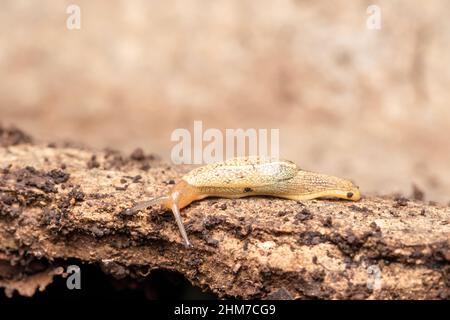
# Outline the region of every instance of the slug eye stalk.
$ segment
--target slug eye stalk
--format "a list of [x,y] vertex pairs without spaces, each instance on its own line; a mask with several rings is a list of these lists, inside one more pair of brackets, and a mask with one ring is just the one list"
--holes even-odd
[[161,203],[170,198],[167,196],[161,196],[145,201],[140,202],[132,208],[126,209],[126,213],[131,215],[132,214],[136,213],[138,211],[146,209],[151,206],[155,204]]
[[131,208],[126,210],[127,214],[133,214],[138,211],[146,209],[155,204],[159,204],[173,199],[170,198],[174,198],[171,207],[173,213],[180,232],[182,236],[184,243],[185,247],[192,247],[192,246],[189,240],[182,221],[179,207],[176,200],[176,197],[160,196],[149,200],[141,202]]

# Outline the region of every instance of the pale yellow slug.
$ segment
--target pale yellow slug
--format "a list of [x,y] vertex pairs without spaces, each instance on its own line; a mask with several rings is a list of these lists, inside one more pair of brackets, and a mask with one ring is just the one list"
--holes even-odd
[[356,201],[360,199],[359,188],[348,180],[332,176],[302,170],[294,163],[290,161],[255,157],[243,157],[230,159],[224,162],[215,163],[194,169],[182,177],[181,181],[172,188],[167,195],[142,202],[128,210],[132,212],[146,208],[156,203],[161,203],[168,209],[172,210],[179,229],[186,246],[191,246],[181,219],[180,210],[194,201],[209,197],[237,198],[260,195],[277,197],[295,200],[305,200],[319,198],[339,198]]

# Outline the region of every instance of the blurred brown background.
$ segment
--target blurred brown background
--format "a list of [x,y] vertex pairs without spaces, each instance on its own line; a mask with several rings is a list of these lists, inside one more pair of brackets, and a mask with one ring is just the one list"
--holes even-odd
[[[0,8],[0,122],[6,125],[14,124],[42,140],[79,142],[95,148],[111,147],[128,152],[139,146],[169,158],[171,148],[170,133],[177,128],[192,128],[194,120],[203,120],[205,128],[280,128],[281,156],[294,160],[305,169],[349,177],[356,181],[364,192],[380,194],[399,192],[410,195],[413,182],[426,192],[426,199],[446,203],[450,201],[450,109],[450,19],[450,2],[446,0],[360,1],[179,0],[159,1],[153,0],[53,1],[1,0]],[[381,9],[381,31],[366,29],[367,7],[376,3]],[[81,30],[66,29],[67,7],[71,3],[81,7]]]

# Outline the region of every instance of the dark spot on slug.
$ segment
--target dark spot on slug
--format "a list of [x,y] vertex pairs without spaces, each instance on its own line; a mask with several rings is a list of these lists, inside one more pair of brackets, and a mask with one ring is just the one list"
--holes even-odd
[[352,192],[348,192],[347,195],[348,198],[352,198],[353,194]]
[[252,192],[253,190],[253,189],[249,187],[245,187],[247,188],[244,188],[244,192],[247,193],[248,192]]
[[281,217],[286,215],[290,212],[286,210],[282,210],[280,211],[276,214],[280,217]]

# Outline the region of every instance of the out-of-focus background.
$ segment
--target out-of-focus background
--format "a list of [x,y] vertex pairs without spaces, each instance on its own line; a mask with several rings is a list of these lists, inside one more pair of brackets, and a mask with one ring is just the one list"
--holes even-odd
[[[303,168],[348,177],[356,181],[365,193],[384,194],[399,192],[409,196],[413,184],[425,192],[426,199],[446,203],[450,202],[450,89],[450,2],[446,0],[325,1],[289,0],[180,0],[154,1],[143,0],[55,1],[1,0],[0,6],[0,122],[4,125],[14,125],[45,141],[72,141],[96,148],[110,147],[128,152],[139,146],[169,159],[171,148],[170,133],[177,128],[192,128],[194,120],[202,120],[205,128],[280,128],[280,155],[295,161]],[[69,30],[66,26],[68,4],[77,4],[81,9],[81,30]],[[377,4],[381,10],[381,30],[369,30],[365,24],[370,15],[366,11],[370,4]]]

